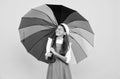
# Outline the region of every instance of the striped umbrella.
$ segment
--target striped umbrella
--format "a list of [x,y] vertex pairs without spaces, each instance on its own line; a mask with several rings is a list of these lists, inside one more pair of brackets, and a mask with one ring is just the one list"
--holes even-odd
[[60,23],[64,23],[67,24],[70,30],[70,33],[69,38],[71,43],[72,41],[72,51],[71,49],[72,57],[72,63],[78,63],[82,60],[86,58],[88,55],[88,49],[91,45],[92,48],[94,45],[93,41],[94,39],[94,34],[87,19],[86,19],[80,14],[75,10],[69,8],[65,6],[56,4],[46,4],[33,8],[29,11],[21,18],[21,22],[19,28],[19,32],[21,41],[24,46],[29,53],[39,60],[44,62],[49,63],[49,61],[47,60],[45,60],[46,45],[48,38],[48,37],[56,35],[55,34],[55,30]]

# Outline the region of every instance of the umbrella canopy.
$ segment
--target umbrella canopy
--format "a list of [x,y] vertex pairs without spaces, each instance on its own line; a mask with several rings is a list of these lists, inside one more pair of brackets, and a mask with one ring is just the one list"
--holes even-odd
[[54,37],[55,35],[55,30],[60,23],[64,23],[67,24],[70,30],[70,33],[69,38],[71,43],[72,41],[72,56],[74,60],[75,63],[79,63],[79,62],[87,57],[87,52],[88,45],[90,46],[94,46],[93,39],[94,41],[94,32],[93,32],[87,19],[86,19],[80,14],[75,10],[69,8],[65,6],[56,4],[46,4],[33,8],[29,11],[22,17],[21,22],[19,28],[20,38],[22,43],[28,52],[32,55],[39,60],[44,62],[49,63],[49,61],[45,60],[46,44],[49,36],[50,37]]

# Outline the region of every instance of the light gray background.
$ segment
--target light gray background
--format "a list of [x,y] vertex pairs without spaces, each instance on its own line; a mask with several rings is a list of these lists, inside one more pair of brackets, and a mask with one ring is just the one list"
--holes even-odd
[[18,29],[20,23],[21,17],[33,7],[35,7],[45,3],[53,3],[62,4],[77,10],[86,18],[88,19],[95,33],[95,39],[94,44],[95,42],[95,48],[91,50],[92,54],[86,59],[77,65],[70,65],[73,78],[74,79],[120,79],[120,33],[120,29],[118,26],[118,14],[120,14],[118,3],[120,1],[116,0],[0,0],[0,79],[45,79],[47,70],[47,64],[37,61],[34,57],[27,53],[25,49],[21,43],[20,44],[20,39]]

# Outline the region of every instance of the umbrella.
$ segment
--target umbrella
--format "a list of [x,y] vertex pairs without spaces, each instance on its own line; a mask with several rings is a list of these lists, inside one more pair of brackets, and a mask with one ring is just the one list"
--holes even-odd
[[50,37],[54,37],[55,35],[55,30],[60,23],[64,23],[67,24],[70,30],[70,34],[69,37],[71,43],[72,41],[72,47],[71,45],[72,51],[71,49],[72,57],[73,61],[71,62],[78,63],[84,59],[88,56],[88,49],[91,45],[93,48],[94,44],[94,41],[93,43],[94,37],[94,33],[87,19],[86,19],[78,12],[77,11],[63,5],[55,4],[46,4],[33,8],[24,15],[21,19],[20,25],[19,28],[20,39],[22,43],[28,52],[37,59],[46,63],[47,63],[51,62],[45,59],[46,45],[49,36]]

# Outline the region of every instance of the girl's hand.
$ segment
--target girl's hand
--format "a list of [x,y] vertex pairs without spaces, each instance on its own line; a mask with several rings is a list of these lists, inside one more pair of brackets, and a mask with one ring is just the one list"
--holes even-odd
[[49,52],[45,54],[46,55],[44,56],[51,57],[52,53]]
[[53,54],[49,52],[45,54],[45,58],[47,61],[48,57],[49,57],[53,56],[51,55]]
[[50,50],[51,50],[53,54],[57,54],[56,53],[55,49],[51,47]]

